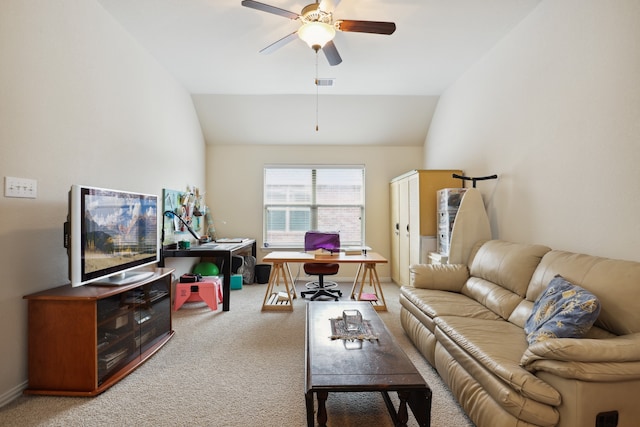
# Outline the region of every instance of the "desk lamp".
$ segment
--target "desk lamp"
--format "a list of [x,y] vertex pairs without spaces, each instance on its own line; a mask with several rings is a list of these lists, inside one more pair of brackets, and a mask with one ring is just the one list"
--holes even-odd
[[[168,210],[164,212],[164,216],[168,216],[172,215],[180,221],[187,229],[190,234],[198,241],[200,240],[200,236],[193,229],[181,216],[172,211]],[[164,242],[164,228],[163,226],[162,235],[162,239]]]

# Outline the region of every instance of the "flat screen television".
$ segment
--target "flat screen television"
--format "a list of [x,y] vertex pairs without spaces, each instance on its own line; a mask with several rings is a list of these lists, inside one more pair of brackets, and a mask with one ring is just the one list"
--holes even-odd
[[73,185],[69,193],[69,208],[67,221],[64,227],[64,238],[69,260],[69,278],[72,286],[81,286],[90,283],[100,285],[123,285],[142,280],[153,275],[153,271],[130,271],[137,268],[159,262],[160,252],[158,210],[158,197],[154,195],[77,185]]

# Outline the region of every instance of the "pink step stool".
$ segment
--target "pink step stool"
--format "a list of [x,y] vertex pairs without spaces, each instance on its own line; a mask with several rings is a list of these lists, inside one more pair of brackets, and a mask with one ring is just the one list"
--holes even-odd
[[191,283],[176,283],[176,293],[174,303],[174,311],[178,311],[185,302],[193,302],[204,301],[213,311],[217,310],[219,302],[222,302],[222,292],[220,280],[218,279],[204,281]]

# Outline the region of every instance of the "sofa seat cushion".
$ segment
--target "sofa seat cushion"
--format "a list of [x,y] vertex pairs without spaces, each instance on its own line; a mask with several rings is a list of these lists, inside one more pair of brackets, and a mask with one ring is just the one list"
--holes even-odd
[[[452,315],[463,315],[466,317],[493,320],[501,319],[498,315],[494,313],[481,304],[459,293],[453,292],[436,290],[415,288],[410,286],[403,286],[400,291],[402,295],[422,312],[426,314],[429,319],[433,319],[439,316]],[[433,332],[433,323],[425,325]]]
[[[456,346],[463,350],[458,360],[465,368],[476,369],[475,364],[479,364],[485,371],[498,378],[503,382],[506,389],[511,389],[522,396],[547,405],[559,405],[561,401],[560,393],[525,369],[520,364],[522,356],[528,346],[523,330],[517,326],[507,321],[499,320],[472,319],[458,316],[441,316],[434,320],[437,326],[436,333],[439,342],[446,346],[446,342]],[[482,386],[491,389],[491,384],[486,383]],[[517,402],[520,398],[514,395],[513,399]],[[505,391],[494,390],[499,395]],[[500,396],[493,396],[496,400],[500,401]],[[483,381],[481,377],[477,376],[479,382]],[[454,349],[447,348],[450,352]]]

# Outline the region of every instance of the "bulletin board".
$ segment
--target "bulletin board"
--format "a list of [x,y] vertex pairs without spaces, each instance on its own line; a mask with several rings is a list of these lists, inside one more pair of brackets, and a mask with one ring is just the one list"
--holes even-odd
[[[197,233],[201,234],[202,232],[204,217],[194,215],[194,207],[195,201],[193,192],[163,189],[163,212],[170,211],[183,218]],[[190,235],[179,219],[172,215],[163,215],[163,225],[165,233],[165,240],[164,244],[176,242],[182,240],[189,240]]]

